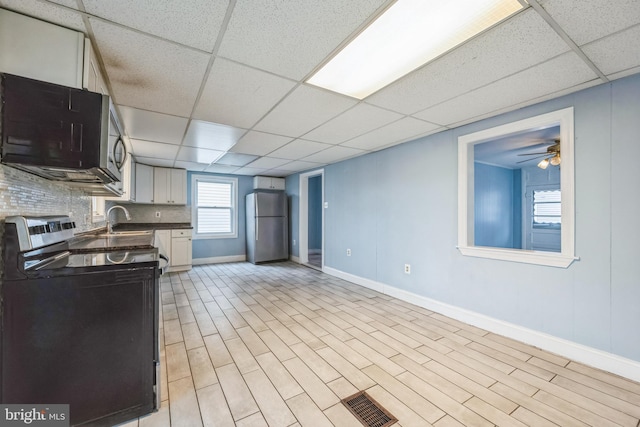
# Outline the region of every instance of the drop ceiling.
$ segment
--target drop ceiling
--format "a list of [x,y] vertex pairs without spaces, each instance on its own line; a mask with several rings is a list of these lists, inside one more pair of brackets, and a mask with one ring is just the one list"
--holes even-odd
[[278,0],[0,0],[1,7],[84,32],[96,51],[136,160],[153,165],[178,167],[196,171],[250,175],[283,176],[351,158],[622,77],[640,72],[640,0],[522,0],[526,9],[361,101],[305,84],[304,80],[393,2],[389,0],[326,0],[322,1]]

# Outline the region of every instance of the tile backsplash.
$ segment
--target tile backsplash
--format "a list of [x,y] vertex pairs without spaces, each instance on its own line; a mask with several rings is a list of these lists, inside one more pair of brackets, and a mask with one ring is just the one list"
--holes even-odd
[[[0,165],[0,242],[3,242],[4,228],[4,218],[15,215],[29,216],[62,215],[69,215],[76,224],[76,232],[86,231],[93,228],[104,226],[104,222],[100,223],[91,223],[91,196],[79,189],[73,188],[66,184],[53,181],[46,180],[36,176],[4,165]],[[0,246],[0,271],[3,271],[3,243]],[[3,279],[0,274],[0,286]]]
[[91,223],[91,196],[80,189],[70,187],[68,184],[43,179],[39,177],[4,165],[0,165],[0,220],[13,215],[69,215],[77,227],[76,232],[83,231],[105,225],[99,223],[95,224]]
[[[140,204],[128,203],[123,203],[106,201],[106,209],[116,205],[120,205],[126,208],[129,212],[132,218],[130,223],[191,223],[191,206],[159,205]],[[124,213],[120,210],[114,210],[111,215],[113,220],[118,223],[127,222]],[[160,216],[155,216],[158,211]]]

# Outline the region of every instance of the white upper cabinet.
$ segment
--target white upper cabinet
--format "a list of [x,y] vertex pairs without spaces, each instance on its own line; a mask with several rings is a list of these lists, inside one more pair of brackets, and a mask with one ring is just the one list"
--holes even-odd
[[254,189],[260,189],[281,190],[285,190],[285,178],[280,178],[264,176],[254,176]]
[[97,57],[89,39],[87,37],[84,44],[84,55],[83,78],[83,88],[93,92],[109,95],[107,86]]
[[84,49],[85,39],[82,33],[55,25],[0,8],[0,71],[7,73],[80,89],[83,85]]
[[137,163],[135,167],[135,203],[143,203],[150,204],[154,202],[154,167],[145,164]]
[[177,169],[158,167],[154,167],[154,191],[153,204],[169,204],[186,205],[186,170],[182,169]]

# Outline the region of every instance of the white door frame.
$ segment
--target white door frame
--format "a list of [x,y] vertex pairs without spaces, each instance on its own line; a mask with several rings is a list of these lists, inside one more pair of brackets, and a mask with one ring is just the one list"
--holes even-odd
[[299,262],[302,264],[308,264],[309,260],[308,255],[308,182],[309,178],[317,176],[321,176],[322,188],[322,260],[321,268],[324,269],[324,236],[325,232],[324,215],[324,194],[325,190],[324,179],[324,168],[300,174],[299,189],[300,193],[299,214]]

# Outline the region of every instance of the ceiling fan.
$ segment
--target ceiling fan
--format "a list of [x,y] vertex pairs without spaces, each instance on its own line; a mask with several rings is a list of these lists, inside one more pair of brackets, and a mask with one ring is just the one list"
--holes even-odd
[[543,157],[543,159],[539,162],[537,166],[542,169],[546,169],[550,164],[554,166],[558,166],[561,162],[560,149],[560,139],[554,139],[553,144],[548,146],[545,152],[530,153],[518,154],[518,156],[536,156],[516,163],[522,163],[526,162]]

